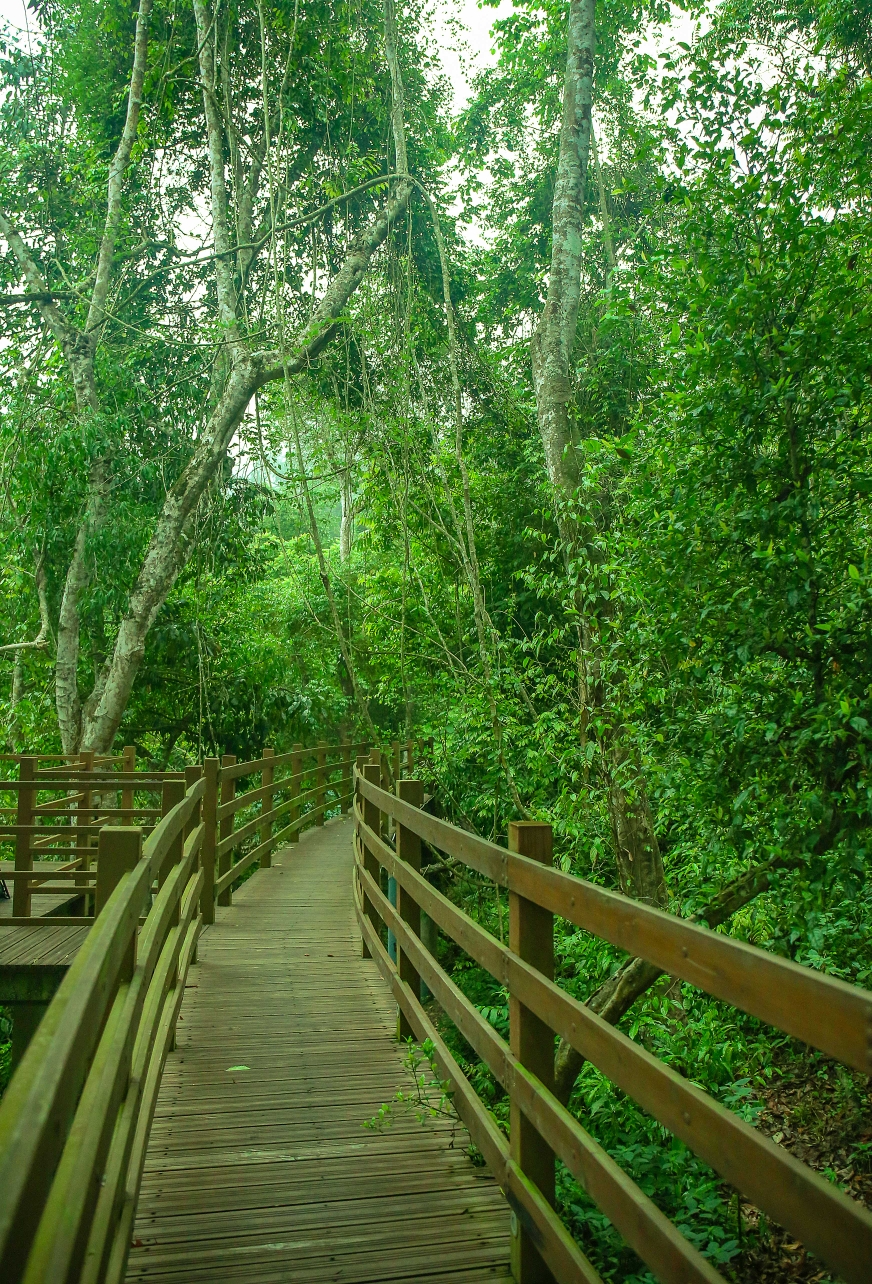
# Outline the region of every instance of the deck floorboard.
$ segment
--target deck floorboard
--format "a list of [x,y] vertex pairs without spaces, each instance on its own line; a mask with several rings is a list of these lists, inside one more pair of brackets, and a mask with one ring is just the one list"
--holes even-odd
[[361,959],[351,891],[351,824],[335,820],[275,856],[274,865],[247,881],[200,939],[198,963],[191,968],[175,1048],[167,1062],[148,1150],[127,1279],[164,1284],[231,1283],[336,1284],[509,1284],[509,1211],[494,1181],[467,1158],[468,1136],[460,1123],[438,1118],[422,1124],[410,1110],[394,1106],[390,1125],[373,1131],[363,1125],[412,1082],[395,1039],[396,1009],[373,961]]

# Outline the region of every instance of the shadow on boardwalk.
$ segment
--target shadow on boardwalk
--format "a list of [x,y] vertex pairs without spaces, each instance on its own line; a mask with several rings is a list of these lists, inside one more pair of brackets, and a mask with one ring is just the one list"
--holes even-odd
[[466,1158],[467,1136],[462,1126],[395,1111],[394,1123],[379,1133],[362,1127],[410,1078],[395,1038],[395,1007],[372,960],[362,961],[352,902],[352,824],[339,819],[304,834],[299,844],[276,853],[273,867],[247,882],[202,938],[179,1021],[177,1050],[168,1058],[149,1146],[127,1280],[271,1283],[405,1281],[439,1284],[509,1280],[509,1213],[496,1184]]

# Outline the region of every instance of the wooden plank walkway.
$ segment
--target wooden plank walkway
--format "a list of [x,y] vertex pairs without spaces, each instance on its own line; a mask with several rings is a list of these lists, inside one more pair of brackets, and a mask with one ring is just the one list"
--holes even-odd
[[202,938],[178,1026],[178,1048],[168,1059],[149,1146],[127,1281],[313,1284],[367,1284],[378,1281],[456,1284],[509,1283],[509,1212],[496,1184],[464,1153],[469,1139],[461,1125],[442,1119],[422,1124],[404,1107],[393,1107],[394,1122],[378,1133],[362,1126],[401,1088],[408,1092],[411,1080],[395,1038],[396,1010],[374,962],[362,960],[352,901],[352,825],[339,819],[303,835],[299,844],[277,853],[273,867],[250,878]]

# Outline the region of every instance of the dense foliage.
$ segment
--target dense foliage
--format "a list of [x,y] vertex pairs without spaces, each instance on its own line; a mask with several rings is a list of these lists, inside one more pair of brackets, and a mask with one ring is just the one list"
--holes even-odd
[[[547,484],[529,355],[547,280],[565,49],[565,5],[521,0],[494,28],[497,62],[477,75],[471,100],[455,118],[429,34],[412,13],[399,14],[411,170],[436,201],[412,196],[349,302],[333,340],[302,371],[258,388],[185,533],[185,558],[153,623],[118,735],[157,765],[356,731],[374,738],[434,735],[433,787],[447,816],[500,841],[517,815],[552,821],[559,863],[583,876],[618,886],[607,738],[620,726],[643,775],[674,913],[703,913],[749,869],[760,877],[722,929],[855,983],[871,987],[872,711],[872,11],[869,4],[722,1],[682,14],[678,40],[669,5],[602,5],[593,99],[597,150],[587,178],[580,313],[566,396],[580,483],[569,500]],[[47,321],[32,304],[3,306],[1,642],[42,641],[1,655],[7,749],[58,749],[55,636],[66,575],[97,457],[112,461],[107,515],[88,537],[77,681],[89,691],[111,653],[162,504],[202,440],[201,414],[222,379],[220,308],[203,247],[211,244],[199,85],[189,67],[197,34],[187,7],[164,0],[154,9],[144,105],[127,182],[115,295],[97,358],[101,409],[82,412]],[[273,347],[308,315],[379,194],[329,203],[392,165],[389,88],[377,5],[281,3],[269,8],[229,4],[218,19],[227,55],[226,109],[257,114],[263,76],[286,144],[270,196],[285,220],[267,258],[238,275],[247,335]],[[104,218],[107,164],[122,130],[132,28],[129,7],[58,0],[38,7],[44,35],[35,50],[5,38],[2,64],[0,204],[32,246],[51,288],[76,301],[90,278]],[[624,1029],[861,1197],[872,1176],[869,1085],[667,976],[623,1016]],[[572,1088],[572,1105],[607,1148],[708,1255],[736,1279],[823,1279],[815,1265],[588,1065]],[[607,1279],[650,1278],[568,1177],[560,1194],[573,1229]],[[617,951],[563,924],[558,943],[560,981],[582,998],[595,994],[622,963]],[[508,1027],[507,996],[466,958],[445,949],[443,961],[499,1030]],[[450,871],[432,877],[498,936],[506,909],[477,881]],[[507,1126],[506,1101],[458,1036],[451,1036],[483,1097]],[[595,702],[580,677],[581,636],[597,620]],[[12,250],[0,257],[0,284],[11,295],[27,285]],[[228,152],[252,150],[254,134],[227,127]],[[457,333],[444,309],[442,240]],[[567,513],[586,537],[567,545]]]

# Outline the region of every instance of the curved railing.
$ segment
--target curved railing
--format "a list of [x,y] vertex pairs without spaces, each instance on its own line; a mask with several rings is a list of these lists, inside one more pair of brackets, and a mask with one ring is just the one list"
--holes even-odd
[[199,900],[204,877],[199,862],[204,830],[199,814],[205,781],[195,782],[143,843],[140,829],[105,825],[99,834],[95,921],[58,990],[0,1104],[0,1279],[10,1283],[120,1281],[124,1274],[133,1215],[161,1071],[171,1041],[200,922]]
[[[88,931],[0,1101],[0,1281],[4,1284],[119,1284],[124,1278],[137,1197],[158,1090],[201,926],[214,922],[216,905],[230,905],[233,887],[258,863],[267,867],[277,846],[294,842],[307,825],[322,825],[329,813],[345,814],[353,798],[352,755],[364,745],[302,747],[239,764],[229,755],[177,773],[133,773],[129,754],[120,773],[87,764],[53,773],[36,770],[37,760],[24,756],[19,780],[0,783],[17,801],[0,837],[15,844],[15,869],[9,874],[22,907],[2,929],[35,932],[78,926]],[[63,891],[79,885],[85,913],[48,919],[30,916],[30,897],[46,890]],[[387,781],[412,767],[416,746],[396,743],[382,758]],[[55,855],[58,871],[34,870],[34,854]],[[158,792],[160,807],[141,807],[141,797]],[[144,840],[142,825],[106,823],[116,819],[153,824]],[[58,810],[74,809],[58,824]]]
[[[872,1259],[872,1213],[561,989],[553,980],[553,918],[555,914],[867,1074],[872,1070],[872,994],[552,868],[550,826],[524,823],[510,826],[509,851],[422,812],[423,790],[419,781],[400,781],[397,796],[381,787],[380,770],[359,760],[355,772],[355,840],[358,919],[364,942],[394,991],[406,1030],[420,1040],[431,1039],[442,1075],[451,1085],[454,1105],[512,1205],[516,1278],[526,1278],[522,1260],[542,1258],[560,1284],[600,1279],[554,1210],[554,1159],[558,1156],[658,1280],[674,1284],[722,1281],[722,1277],[608,1155],[553,1094],[554,1034],[563,1038],[760,1209],[792,1233],[849,1284],[868,1284]],[[504,946],[429,883],[420,873],[422,841],[486,876],[509,893],[509,946]],[[510,1043],[505,1041],[461,992],[420,938],[422,912],[505,987],[510,996]],[[419,999],[421,981],[510,1096],[511,1144],[507,1141],[459,1067]],[[384,895],[380,871],[395,881],[396,895]],[[397,963],[382,939],[388,930],[397,943]],[[390,844],[388,816],[394,820],[395,840]]]

